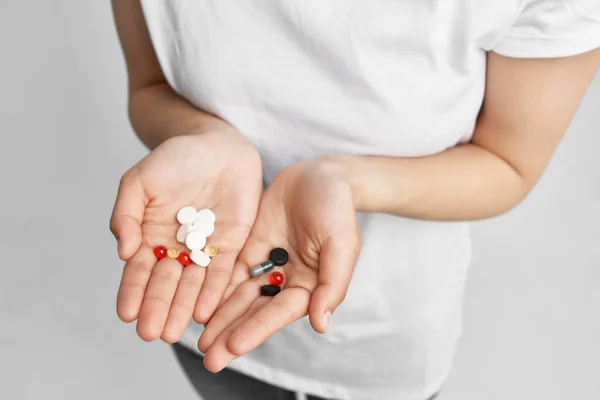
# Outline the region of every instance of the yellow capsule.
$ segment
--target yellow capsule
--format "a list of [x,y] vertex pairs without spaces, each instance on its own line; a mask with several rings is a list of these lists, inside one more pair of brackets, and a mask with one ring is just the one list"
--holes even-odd
[[204,250],[205,254],[212,258],[216,256],[218,252],[218,248],[214,245],[210,244],[206,246]]
[[169,248],[167,252],[168,257],[171,258],[177,258],[180,254],[180,250],[176,248]]

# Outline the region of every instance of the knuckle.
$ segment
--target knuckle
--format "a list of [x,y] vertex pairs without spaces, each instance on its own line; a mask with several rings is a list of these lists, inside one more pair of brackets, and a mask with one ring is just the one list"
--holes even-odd
[[221,263],[216,263],[213,265],[211,265],[210,271],[212,274],[225,275],[230,275],[232,270],[230,267],[225,265]]
[[149,276],[155,266],[150,263],[147,263],[139,261],[131,261],[127,263],[126,268],[134,271],[143,273],[144,275]]
[[113,214],[109,222],[109,229],[112,234],[116,237],[118,232],[117,231],[118,229],[116,220],[116,216]]
[[184,285],[192,288],[199,287],[202,285],[203,281],[204,280],[199,277],[194,275],[185,275],[185,274],[181,277],[180,284],[180,285]]
[[240,301],[244,301],[255,293],[256,293],[256,287],[254,283],[255,282],[247,281],[241,284],[235,288],[231,295],[231,297],[236,299]]
[[119,187],[121,188],[128,185],[133,181],[134,175],[135,174],[133,169],[130,169],[123,174],[120,180]]
[[342,290],[335,296],[334,297],[333,301],[334,303],[334,307],[337,307],[346,299],[348,290],[347,288],[346,288]]
[[151,303],[153,302],[162,306],[166,306],[167,310],[169,307],[170,309],[171,303],[170,299],[167,298],[159,295],[150,295],[145,297],[144,302],[147,303]]
[[255,324],[257,330],[262,330],[264,335],[267,337],[269,337],[273,335],[276,329],[271,321],[267,319],[265,319],[260,315],[255,315],[251,317],[251,321]]
[[241,287],[237,288],[239,289],[234,290],[231,294],[229,298],[230,301],[244,301],[245,297],[246,299],[246,294],[245,290]]
[[207,283],[202,289],[202,295],[203,299],[209,298],[215,296],[219,295],[219,291],[217,287],[215,286],[213,282],[207,282]]
[[342,291],[340,297],[340,303],[346,299],[348,292],[348,286],[346,286]]
[[179,273],[174,269],[168,268],[157,268],[157,270],[155,273],[158,280],[166,282],[179,282],[181,277]]
[[185,302],[181,301],[174,301],[172,305],[171,306],[171,312],[173,312],[173,310],[177,310],[181,311],[181,314],[185,316],[191,316],[194,310],[193,306]]

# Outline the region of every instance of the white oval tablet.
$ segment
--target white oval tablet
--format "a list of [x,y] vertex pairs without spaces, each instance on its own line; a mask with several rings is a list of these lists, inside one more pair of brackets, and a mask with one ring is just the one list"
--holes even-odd
[[202,232],[198,231],[191,231],[187,236],[185,240],[185,243],[188,248],[193,251],[194,250],[201,250],[206,244],[206,237]]
[[176,237],[177,241],[181,243],[185,243],[187,236],[193,229],[191,224],[183,224],[185,225],[181,225],[177,232]]
[[203,221],[200,223],[207,223],[214,224],[216,221],[216,217],[213,211],[209,209],[203,209],[199,211],[198,212],[196,218],[197,221]]
[[180,224],[190,224],[194,222],[196,220],[197,212],[195,208],[190,206],[189,206],[182,208],[177,214],[177,219]]
[[197,232],[201,232],[204,237],[208,237],[212,235],[213,234],[215,229],[215,225],[214,224],[201,221],[197,221],[193,224],[192,225],[192,231]]
[[209,264],[211,260],[209,256],[207,254],[200,250],[195,250],[190,253],[190,257],[193,262],[198,265],[202,267],[207,267]]

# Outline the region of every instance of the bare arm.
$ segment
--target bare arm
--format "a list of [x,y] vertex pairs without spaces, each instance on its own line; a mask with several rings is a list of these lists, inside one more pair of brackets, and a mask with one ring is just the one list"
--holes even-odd
[[356,208],[360,211],[383,212],[415,218],[441,220],[473,220],[495,216],[511,209],[526,197],[541,176],[553,153],[567,129],[580,103],[600,64],[600,49],[579,56],[555,59],[513,59],[489,52],[486,93],[483,107],[471,143],[453,148],[438,154],[421,158],[400,158],[336,156],[330,159],[336,167],[340,166],[354,188]]
[[170,137],[197,133],[217,129],[232,129],[229,125],[217,118],[196,108],[173,91],[166,81],[156,56],[147,28],[139,0],[126,1],[118,0],[112,0],[115,21],[126,62],[129,81],[129,117],[134,129],[144,144],[152,149]]

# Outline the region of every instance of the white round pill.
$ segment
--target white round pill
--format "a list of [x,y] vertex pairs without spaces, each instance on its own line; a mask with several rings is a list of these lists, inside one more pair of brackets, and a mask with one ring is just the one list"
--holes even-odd
[[185,243],[187,236],[193,229],[192,224],[185,224],[181,225],[177,232],[176,237],[177,241],[181,243]]
[[213,234],[215,229],[215,225],[214,224],[201,221],[197,221],[193,224],[192,225],[192,231],[197,232],[201,232],[204,237],[208,237],[212,235]]
[[196,219],[198,221],[202,221],[202,223],[207,223],[214,224],[216,221],[216,217],[213,211],[209,209],[203,209],[199,211],[198,211]]
[[187,236],[185,242],[186,246],[191,250],[201,250],[206,244],[206,237],[202,232],[198,231],[191,231]]
[[195,208],[190,206],[189,206],[182,208],[177,214],[177,219],[180,224],[190,224],[194,222],[196,220],[197,212]]
[[208,255],[201,250],[194,250],[190,253],[190,257],[193,262],[198,265],[202,267],[206,267],[210,264],[211,259]]

